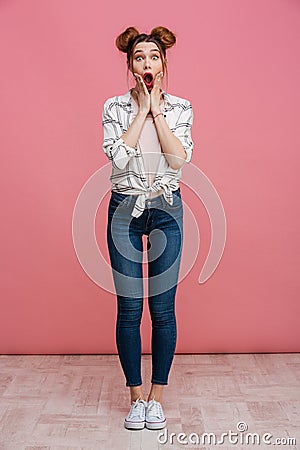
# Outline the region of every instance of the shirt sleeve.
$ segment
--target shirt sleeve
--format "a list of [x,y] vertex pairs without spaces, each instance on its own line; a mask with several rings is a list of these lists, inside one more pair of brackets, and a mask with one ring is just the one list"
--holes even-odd
[[191,133],[193,121],[193,110],[190,102],[187,100],[182,110],[179,115],[176,125],[173,131],[175,135],[179,138],[182,143],[187,155],[185,162],[188,163],[191,161],[193,148],[194,148],[194,142],[193,144]]
[[109,159],[114,167],[123,170],[131,158],[137,154],[137,149],[133,147],[128,146],[121,137],[124,132],[122,128],[122,125],[118,119],[108,107],[107,102],[103,106],[102,116],[103,136],[103,140],[102,149]]

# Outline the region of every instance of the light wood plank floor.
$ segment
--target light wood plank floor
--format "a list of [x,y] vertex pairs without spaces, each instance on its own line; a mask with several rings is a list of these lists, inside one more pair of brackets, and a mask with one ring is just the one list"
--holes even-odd
[[[128,412],[130,403],[129,388],[125,386],[125,380],[117,355],[0,355],[0,450],[113,450],[198,449],[207,450],[212,448],[245,450],[267,448],[300,449],[300,353],[286,353],[282,354],[196,354],[175,355],[169,378],[169,385],[165,387],[162,402],[167,419],[167,428],[159,443],[158,438],[160,431],[141,430],[129,431],[123,427],[124,418]],[[178,442],[178,433],[187,433],[180,440],[188,442],[196,434],[200,439],[203,432],[214,433],[218,440],[224,432],[237,432],[237,422],[246,422],[248,430],[238,433],[239,438],[247,433],[257,433],[261,440],[264,433],[271,433],[270,443],[277,438],[296,438],[296,444],[282,445],[249,444],[241,443],[232,446],[227,438],[222,445],[194,444],[195,440],[187,444]],[[151,355],[142,355],[142,374],[146,396],[150,388],[151,366]],[[176,433],[172,444],[170,433]]]

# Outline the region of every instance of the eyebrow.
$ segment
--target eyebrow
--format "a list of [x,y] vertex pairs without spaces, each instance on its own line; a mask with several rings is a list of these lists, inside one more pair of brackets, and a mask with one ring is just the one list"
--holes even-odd
[[[160,51],[157,49],[151,49],[150,52],[155,52],[153,51],[158,52]],[[136,50],[134,53],[134,54],[139,52],[143,52],[143,50]]]

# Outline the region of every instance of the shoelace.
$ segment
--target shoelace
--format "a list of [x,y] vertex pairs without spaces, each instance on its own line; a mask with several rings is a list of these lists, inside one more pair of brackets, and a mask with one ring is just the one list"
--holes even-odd
[[164,417],[161,404],[160,403],[155,401],[154,398],[148,402],[147,408],[147,412],[149,415],[149,411],[151,416],[155,416],[160,419],[164,419]]
[[129,417],[130,419],[139,418],[143,419],[144,417],[142,413],[144,412],[145,404],[144,406],[143,400],[140,399],[140,397],[132,403],[131,408],[129,413]]

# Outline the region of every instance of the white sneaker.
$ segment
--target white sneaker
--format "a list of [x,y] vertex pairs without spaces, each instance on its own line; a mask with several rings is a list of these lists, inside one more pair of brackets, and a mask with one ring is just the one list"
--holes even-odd
[[161,403],[154,400],[154,398],[148,402],[146,409],[146,415],[145,422],[146,428],[154,430],[161,429],[165,427],[166,425],[166,420],[162,407]]
[[147,403],[145,400],[140,399],[140,397],[132,403],[130,410],[128,414],[125,419],[124,424],[125,428],[132,429],[143,429],[145,425],[145,414]]

